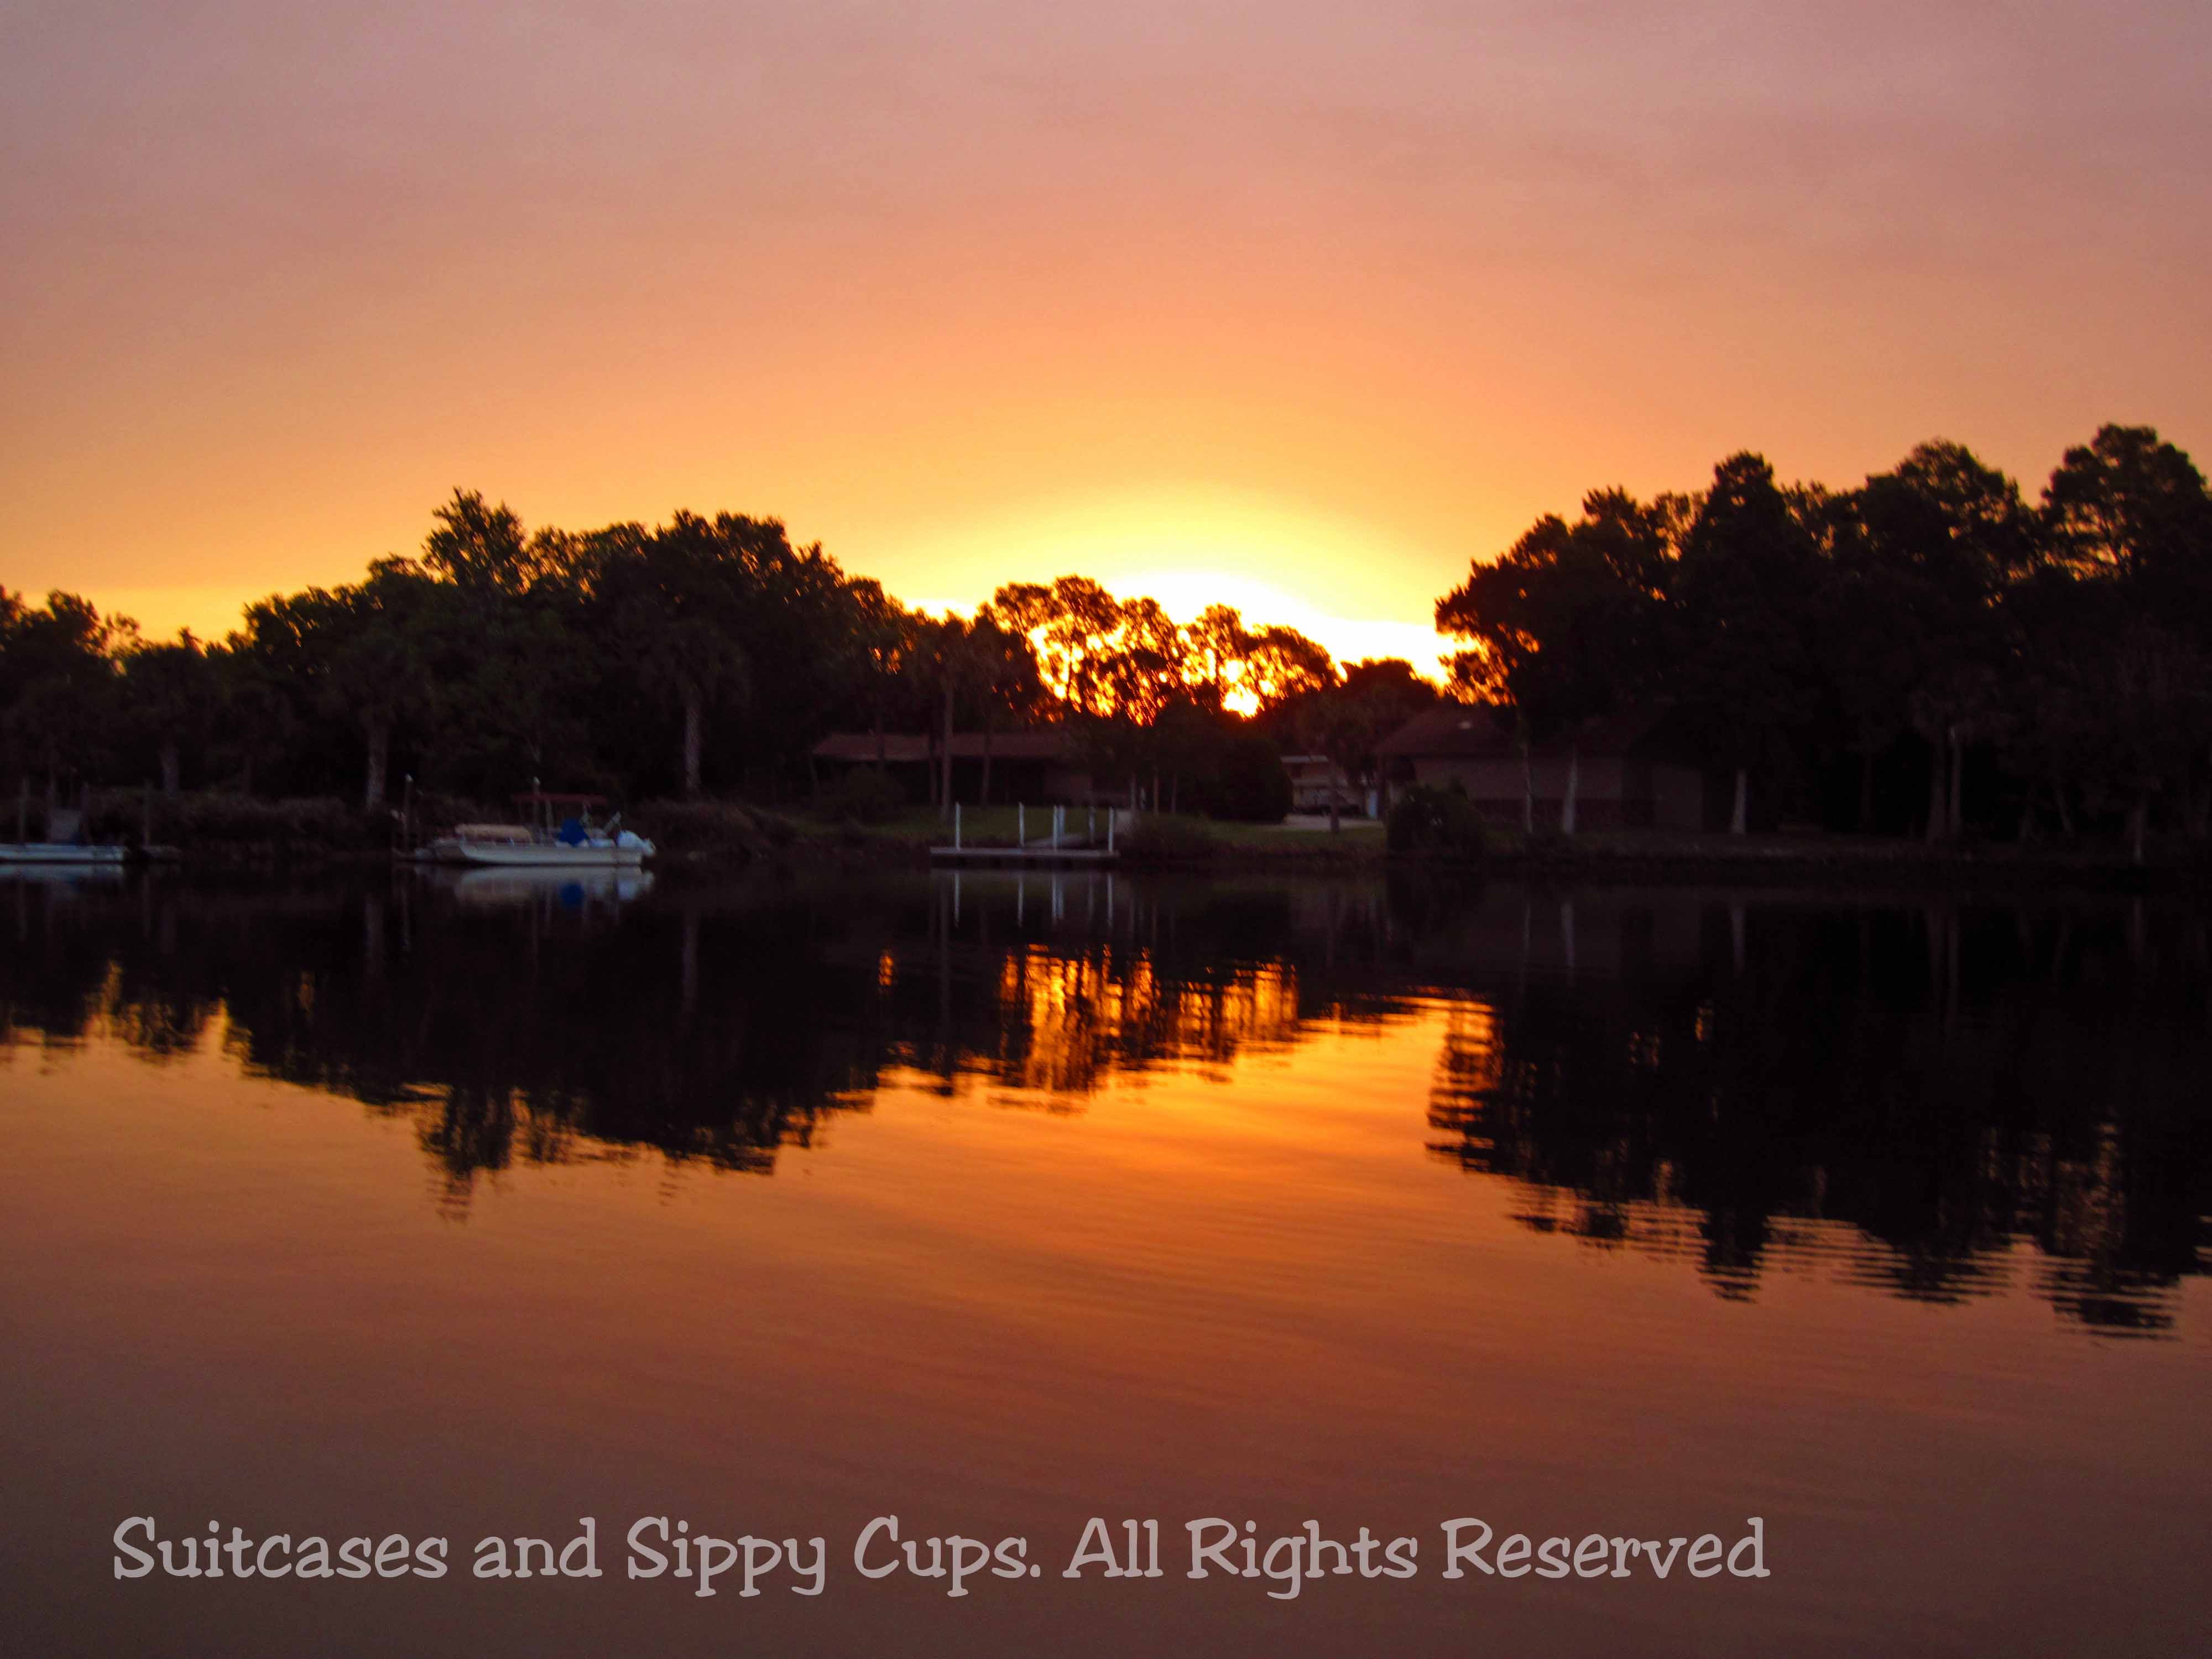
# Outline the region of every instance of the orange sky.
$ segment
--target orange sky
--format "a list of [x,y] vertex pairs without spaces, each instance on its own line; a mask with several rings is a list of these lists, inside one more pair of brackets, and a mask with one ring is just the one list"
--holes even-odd
[[432,507],[459,483],[571,527],[690,508],[771,514],[909,600],[972,604],[1000,581],[1081,570],[1187,615],[1213,597],[1310,629],[1346,655],[1422,647],[1433,599],[1544,510],[1567,510],[1593,484],[1692,488],[1731,449],[1761,447],[1784,473],[1848,484],[1935,434],[1964,439],[2035,486],[2101,420],[2147,422],[2212,462],[2209,302],[2211,13],[2183,4],[1456,4],[1137,0],[1085,13],[1009,1],[385,5],[339,17],[263,0],[183,7],[32,3],[12,9],[0,62],[0,583],[33,592],[67,585],[149,624],[220,632],[247,597],[357,575],[368,557],[418,546]]

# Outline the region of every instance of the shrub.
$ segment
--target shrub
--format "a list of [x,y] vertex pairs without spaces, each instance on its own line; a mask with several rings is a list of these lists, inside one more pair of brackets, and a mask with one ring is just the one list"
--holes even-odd
[[868,823],[884,823],[902,811],[907,803],[901,787],[884,772],[872,767],[855,767],[817,793],[815,805],[820,815],[834,822]]
[[1448,787],[1415,786],[1405,791],[1392,805],[1387,820],[1386,840],[1391,854],[1469,860],[1480,859],[1486,848],[1486,830],[1480,811],[1456,783]]
[[1191,861],[1212,858],[1218,845],[1202,821],[1185,815],[1144,814],[1116,828],[1116,848],[1125,860],[1138,863]]
[[654,842],[659,854],[681,857],[696,855],[720,858],[755,858],[791,842],[795,834],[789,821],[774,813],[729,802],[665,800],[645,803],[623,816],[623,826]]
[[1205,805],[1213,817],[1232,821],[1266,823],[1280,823],[1288,815],[1294,799],[1291,781],[1273,743],[1258,733],[1241,733],[1224,744],[1214,778],[1206,791]]
[[514,815],[517,810],[509,802],[489,806],[460,796],[416,787],[410,793],[395,793],[391,807],[411,814],[413,830],[418,842],[447,833],[458,823],[501,820]]
[[[229,792],[208,791],[152,796],[151,842],[220,861],[262,861],[359,854],[389,847],[393,826],[386,811],[365,812],[356,805],[331,798],[264,799]],[[91,840],[136,844],[146,823],[146,798],[141,791],[101,791],[93,793],[83,823]]]
[[1572,858],[1577,851],[1576,838],[1560,830],[1556,823],[1542,823],[1522,837],[1522,851],[1526,857],[1537,861],[1560,860]]

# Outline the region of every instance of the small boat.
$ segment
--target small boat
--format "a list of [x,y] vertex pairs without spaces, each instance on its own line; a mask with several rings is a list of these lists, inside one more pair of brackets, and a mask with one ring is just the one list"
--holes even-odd
[[620,814],[603,826],[591,823],[590,809],[605,803],[602,796],[550,794],[535,791],[514,798],[517,804],[529,809],[534,821],[529,823],[467,823],[400,856],[419,862],[516,868],[589,868],[636,869],[656,850],[653,842],[620,827]]
[[47,840],[34,842],[23,840],[0,844],[0,864],[28,864],[85,866],[121,866],[130,855],[130,849],[119,845],[87,843],[82,839],[81,811],[55,807],[48,811]]
[[0,842],[0,865],[33,864],[87,866],[121,866],[129,856],[129,849],[120,846],[94,845],[64,842]]
[[438,838],[414,856],[428,862],[526,868],[580,867],[637,868],[655,850],[653,842],[624,830],[610,837],[602,831],[583,830],[573,839],[562,839],[560,830],[542,839],[526,829],[517,835],[513,825],[462,824],[451,835]]

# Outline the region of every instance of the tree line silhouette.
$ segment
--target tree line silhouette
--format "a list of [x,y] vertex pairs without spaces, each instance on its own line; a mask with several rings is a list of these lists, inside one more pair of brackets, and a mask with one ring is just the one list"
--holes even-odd
[[512,509],[460,489],[439,509],[419,556],[378,559],[360,582],[264,598],[222,642],[145,639],[133,623],[62,591],[36,606],[0,587],[0,771],[56,787],[86,780],[158,778],[165,793],[208,784],[265,794],[350,794],[373,809],[394,795],[396,767],[432,788],[494,799],[539,779],[630,795],[721,791],[786,800],[808,785],[810,750],[830,731],[928,732],[943,765],[928,768],[933,800],[950,800],[950,732],[1062,723],[1105,778],[1188,781],[1197,800],[1255,723],[1281,733],[1318,699],[1393,709],[1432,695],[1403,663],[1359,665],[1348,684],[1327,650],[1291,628],[1251,624],[1224,604],[1180,625],[1151,598],[1120,599],[1088,577],[1006,586],[970,617],[926,615],[844,569],[817,544],[796,547],[775,520],[679,513],[665,525],[528,530]]
[[1437,604],[1437,624],[1463,644],[1453,661],[1455,689],[1504,709],[1525,742],[1566,742],[1586,720],[1639,705],[1668,705],[1697,759],[1732,780],[1731,830],[1743,832],[1758,795],[1771,817],[1948,840],[1975,831],[2031,837],[2040,826],[2070,835],[2094,824],[2124,827],[2137,858],[2153,822],[2201,837],[2212,817],[2212,495],[2191,458],[2148,427],[2104,426],[2088,444],[2067,450],[2033,507],[2014,480],[1956,442],[1930,441],[1854,489],[1780,483],[1765,459],[1746,452],[1719,463],[1705,490],[1641,501],[1621,489],[1593,491],[1573,521],[1547,515]]
[[[223,641],[152,641],[80,596],[57,591],[39,606],[0,587],[0,774],[57,788],[97,779],[386,802],[402,769],[429,789],[495,799],[535,779],[627,796],[720,792],[774,802],[811,787],[811,750],[830,731],[929,733],[928,799],[950,805],[954,730],[994,732],[1060,725],[1102,787],[1138,782],[1158,806],[1194,805],[1224,816],[1280,816],[1280,750],[1324,752],[1354,780],[1376,772],[1377,744],[1437,693],[1401,659],[1338,665],[1316,641],[1218,605],[1180,624],[1151,598],[1121,599],[1085,576],[1006,585],[970,617],[913,611],[769,519],[679,513],[666,525],[528,530],[511,509],[456,490],[416,556],[376,560],[360,582],[263,599]],[[2153,829],[2203,836],[2212,825],[2212,495],[2190,457],[2148,427],[2107,426],[2064,456],[2033,506],[2014,481],[1958,443],[1931,441],[1853,489],[1783,483],[1758,454],[1725,459],[1704,490],[1641,501],[1622,489],[1593,491],[1573,521],[1547,514],[1436,604],[1437,627],[1457,641],[1450,690],[1495,708],[1524,743],[1572,746],[1587,721],[1637,708],[1662,707],[1690,757],[1729,783],[1731,830],[1784,820],[1927,837],[2124,830],[2137,860]]]

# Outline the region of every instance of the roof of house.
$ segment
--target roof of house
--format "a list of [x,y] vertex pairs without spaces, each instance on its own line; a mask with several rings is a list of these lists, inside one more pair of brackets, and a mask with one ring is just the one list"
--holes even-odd
[[[1445,701],[1417,715],[1376,746],[1381,757],[1519,761],[1521,751],[1510,718],[1485,707]],[[1588,758],[1624,756],[1651,733],[1666,716],[1663,707],[1644,706],[1588,720],[1573,732],[1555,734],[1529,746],[1532,757],[1565,757],[1571,750]]]
[[[842,732],[825,737],[811,751],[817,759],[873,763],[880,755],[886,763],[919,763],[938,757],[941,752],[932,738],[925,734],[900,733]],[[1062,761],[1071,758],[1072,741],[1064,731],[1048,730],[996,732],[988,735],[989,753],[994,761]],[[981,759],[985,753],[986,734],[980,732],[955,732],[951,740],[951,753],[956,759]]]

